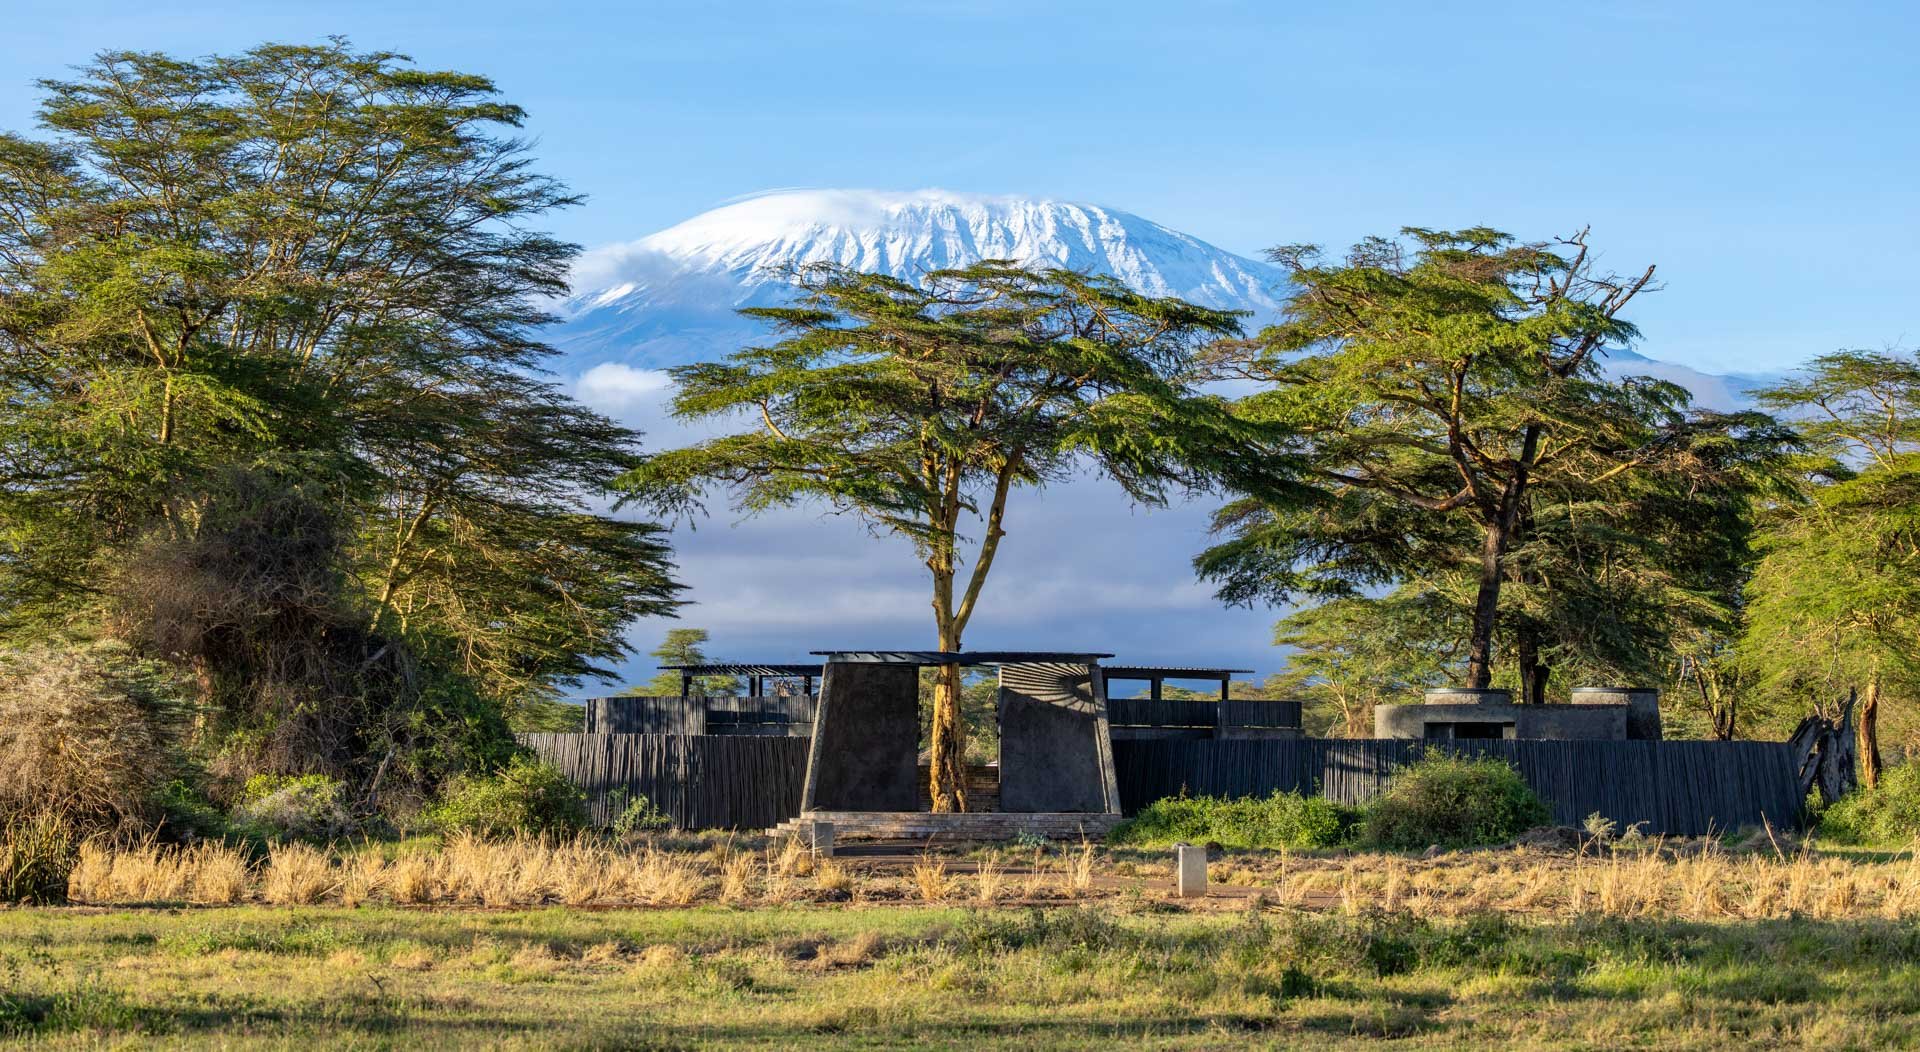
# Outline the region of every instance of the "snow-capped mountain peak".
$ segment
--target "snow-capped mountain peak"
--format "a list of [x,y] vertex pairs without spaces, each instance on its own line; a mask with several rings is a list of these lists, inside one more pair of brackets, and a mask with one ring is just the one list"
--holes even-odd
[[726,204],[643,239],[593,250],[576,267],[573,296],[560,307],[567,324],[557,336],[575,368],[609,360],[656,367],[727,352],[758,331],[733,313],[738,307],[778,303],[789,293],[783,274],[796,265],[825,261],[913,281],[928,271],[994,258],[1109,275],[1146,294],[1178,296],[1205,305],[1266,315],[1277,309],[1284,276],[1280,269],[1229,252],[1132,214],[1094,205],[1043,198],[958,193],[947,191],[788,190],[765,193]]

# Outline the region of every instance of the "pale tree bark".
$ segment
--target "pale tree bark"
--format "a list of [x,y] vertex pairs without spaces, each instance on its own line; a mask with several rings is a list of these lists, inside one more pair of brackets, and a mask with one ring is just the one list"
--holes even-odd
[[[934,609],[940,650],[956,653],[962,649],[964,633],[992,565],[1002,536],[1006,501],[1019,466],[1018,458],[1011,458],[997,471],[993,498],[988,510],[985,535],[974,559],[964,593],[955,604],[956,561],[953,529],[957,528],[959,505],[956,476],[948,509],[944,542],[936,539],[927,562],[934,578]],[[965,746],[967,729],[961,708],[962,678],[960,665],[941,666],[935,680],[930,738],[930,794],[935,812],[966,811]]]
[[1878,786],[1883,765],[1879,747],[1877,731],[1877,718],[1881,689],[1881,678],[1877,667],[1871,677],[1862,702],[1858,727],[1858,743],[1862,777],[1867,788],[1874,788]]

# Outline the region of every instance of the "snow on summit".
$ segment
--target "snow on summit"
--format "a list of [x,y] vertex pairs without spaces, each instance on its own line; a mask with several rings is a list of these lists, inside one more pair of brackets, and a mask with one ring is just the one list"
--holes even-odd
[[793,190],[765,193],[729,203],[642,239],[589,251],[576,268],[573,294],[560,309],[566,323],[553,335],[574,369],[607,362],[654,368],[726,353],[758,334],[758,326],[733,314],[738,307],[777,303],[787,294],[782,272],[792,265],[825,261],[911,280],[930,270],[1000,257],[1035,267],[1061,267],[1112,276],[1147,295],[1175,295],[1204,305],[1268,314],[1275,310],[1284,276],[1277,268],[1223,250],[1135,215],[1090,204],[1038,198],[943,191]]

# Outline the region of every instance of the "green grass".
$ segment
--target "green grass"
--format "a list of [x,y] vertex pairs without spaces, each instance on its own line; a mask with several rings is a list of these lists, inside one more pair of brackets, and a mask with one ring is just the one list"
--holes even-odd
[[1620,920],[1532,923],[1487,915],[1440,923],[1403,915],[1348,918],[1271,913],[1127,913],[1114,906],[1034,912],[911,908],[492,912],[251,908],[191,911],[0,911],[0,1036],[69,1048],[108,1042],[150,1046],[607,1047],[795,1046],[1076,1047],[1121,1042],[1144,1047],[1333,1046],[1389,1037],[1427,1046],[1510,1045],[1545,1047],[1913,1046],[1920,1038],[1920,924],[1888,921],[1720,923]]

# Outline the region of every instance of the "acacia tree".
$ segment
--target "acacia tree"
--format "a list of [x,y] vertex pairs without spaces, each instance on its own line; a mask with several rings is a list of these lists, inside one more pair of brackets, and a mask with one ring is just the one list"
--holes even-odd
[[1920,358],[1900,353],[1844,351],[1818,357],[1796,378],[1757,393],[1759,402],[1792,416],[1818,456],[1807,472],[1810,500],[1783,506],[1761,541],[1763,557],[1748,588],[1749,621],[1741,645],[1741,664],[1764,694],[1802,701],[1808,692],[1827,703],[1863,683],[1858,733],[1865,782],[1876,786],[1882,765],[1878,719],[1889,696],[1904,705],[1920,694],[1920,667],[1913,658],[1913,640],[1920,629]]
[[[710,640],[710,631],[702,628],[675,628],[667,631],[659,645],[649,654],[662,665],[683,666],[709,663],[706,645]],[[629,687],[623,693],[633,695],[660,697],[678,697],[682,689],[682,675],[681,671],[663,670],[649,681]],[[732,697],[740,689],[736,677],[723,675],[709,675],[695,677],[694,684],[701,697]]]
[[[773,324],[778,342],[742,350],[723,361],[676,368],[675,416],[746,422],[750,428],[654,457],[622,481],[631,497],[674,515],[696,511],[707,487],[724,486],[747,512],[812,500],[911,540],[930,574],[935,636],[940,651],[959,651],[1004,536],[1009,495],[1018,486],[1042,486],[1092,465],[1143,504],[1161,504],[1171,489],[1222,483],[1259,490],[1286,461],[1266,458],[1268,428],[1233,418],[1222,400],[1191,391],[1185,376],[1197,343],[1238,331],[1235,314],[1133,292],[1113,280],[1061,270],[1034,272],[1001,260],[929,273],[920,284],[828,266],[804,269],[797,305],[744,312]],[[936,809],[965,809],[961,668],[948,664],[938,673],[931,720],[932,788]]]
[[[343,699],[371,692],[370,669],[420,695],[421,667],[461,679],[497,708],[546,695],[624,652],[620,629],[635,616],[670,612],[675,588],[658,528],[594,513],[586,498],[637,462],[636,437],[537,378],[544,299],[563,291],[574,248],[531,226],[541,215],[575,200],[561,184],[536,172],[514,129],[523,116],[482,76],[418,69],[398,54],[356,52],[340,40],[315,47],[271,45],[194,62],[132,51],[103,54],[69,80],[43,82],[45,141],[0,134],[0,605],[7,629],[71,623],[102,597],[102,582],[159,567],[117,591],[151,607],[168,584],[181,585],[168,609],[198,617],[187,582],[234,596],[234,630],[263,622],[253,606],[305,604],[313,615],[275,641],[279,656],[248,664],[237,636],[171,629],[143,631],[143,639],[206,642],[165,656],[204,666],[203,686],[240,706],[221,678],[268,710],[249,714],[271,727],[315,706],[315,692]],[[294,560],[296,541],[247,514],[247,501],[314,533]],[[262,693],[261,675],[297,682]],[[225,584],[206,582],[215,564],[231,569]],[[319,661],[322,636],[338,649]],[[298,661],[287,648],[314,643]]]
[[1340,598],[1307,607],[1284,618],[1275,628],[1274,645],[1291,648],[1287,670],[1267,684],[1269,696],[1302,699],[1317,728],[1334,737],[1367,738],[1373,734],[1375,706],[1405,700],[1409,694],[1445,683],[1458,672],[1464,636],[1459,609],[1432,591],[1416,586],[1405,586],[1386,596]]
[[[1290,269],[1296,290],[1279,322],[1218,359],[1222,373],[1266,385],[1237,404],[1248,418],[1296,431],[1310,497],[1287,504],[1248,498],[1222,509],[1215,526],[1230,539],[1201,554],[1195,566],[1229,601],[1284,600],[1295,593],[1344,599],[1409,583],[1462,601],[1469,613],[1462,675],[1468,686],[1485,688],[1494,680],[1496,641],[1506,636],[1525,700],[1543,701],[1556,642],[1586,622],[1569,616],[1567,581],[1548,572],[1579,568],[1584,589],[1618,613],[1624,596],[1649,584],[1615,572],[1625,563],[1587,556],[1636,547],[1672,578],[1654,545],[1631,543],[1632,515],[1620,515],[1621,501],[1640,502],[1731,483],[1728,470],[1768,456],[1782,437],[1765,415],[1688,414],[1688,394],[1676,385],[1643,378],[1615,381],[1602,374],[1603,358],[1638,335],[1621,311],[1652,284],[1653,267],[1625,278],[1597,270],[1584,233],[1549,244],[1525,244],[1485,227],[1453,232],[1408,228],[1405,241],[1370,238],[1337,264],[1324,265],[1311,245],[1276,249],[1270,256]],[[1515,587],[1524,601],[1502,605],[1502,589]]]

